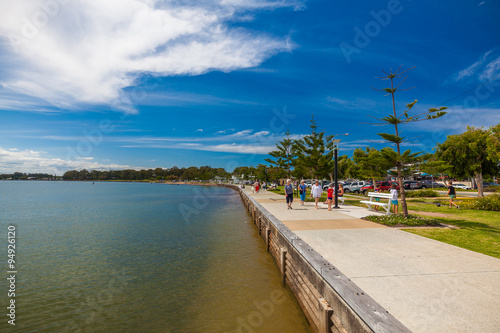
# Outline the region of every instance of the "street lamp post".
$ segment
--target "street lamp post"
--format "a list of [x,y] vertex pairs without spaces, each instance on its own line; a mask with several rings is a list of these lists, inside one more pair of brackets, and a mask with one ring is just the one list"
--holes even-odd
[[[341,208],[338,205],[338,143],[342,140],[338,139],[335,139],[332,141],[334,145],[334,179],[335,199],[335,204],[333,208],[337,209]],[[344,134],[339,134],[335,136],[345,135],[343,136],[348,136],[349,134],[350,133],[346,133]]]

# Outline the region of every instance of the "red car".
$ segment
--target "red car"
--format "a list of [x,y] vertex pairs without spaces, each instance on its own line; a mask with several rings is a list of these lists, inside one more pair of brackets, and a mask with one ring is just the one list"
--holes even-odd
[[[394,184],[398,187],[395,188],[399,191],[400,188],[398,182],[394,181],[382,181],[380,182],[376,182],[378,189],[379,187],[381,191],[386,191],[386,192],[390,190],[392,186],[392,184]],[[367,195],[368,191],[369,190],[373,190],[373,185],[371,184],[368,185],[361,188],[361,193],[363,193],[363,195]]]

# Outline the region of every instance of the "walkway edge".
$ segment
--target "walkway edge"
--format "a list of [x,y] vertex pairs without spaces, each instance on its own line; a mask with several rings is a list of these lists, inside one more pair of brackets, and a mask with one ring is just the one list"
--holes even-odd
[[251,215],[261,235],[266,241],[269,251],[281,269],[284,280],[294,293],[315,332],[375,332],[379,333],[394,332],[412,332],[356,285],[333,265],[325,259],[253,198],[237,186],[229,186],[238,190],[244,204]]

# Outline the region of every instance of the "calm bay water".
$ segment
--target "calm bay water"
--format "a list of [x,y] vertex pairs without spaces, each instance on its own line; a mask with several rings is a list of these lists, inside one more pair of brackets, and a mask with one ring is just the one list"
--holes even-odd
[[[16,225],[17,272],[16,277],[16,326],[7,325],[8,285],[5,277],[0,281],[1,332],[286,332],[309,332],[309,326],[290,292],[281,285],[279,271],[265,249],[265,245],[252,225],[237,193],[227,188],[160,184],[52,182],[0,181],[0,221],[2,238],[5,245],[8,225]],[[1,253],[3,276],[7,276],[7,248],[3,245]]]

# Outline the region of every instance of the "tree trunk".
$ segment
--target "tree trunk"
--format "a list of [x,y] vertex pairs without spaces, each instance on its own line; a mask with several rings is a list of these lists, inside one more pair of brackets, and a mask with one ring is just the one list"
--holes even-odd
[[401,167],[398,163],[397,169],[398,177],[399,188],[400,186],[401,200],[402,210],[405,218],[406,217],[408,216],[408,211],[407,207],[405,194],[403,177],[401,171]]
[[483,178],[482,171],[477,171],[479,172],[475,172],[475,177],[477,185],[478,194],[478,198],[484,197],[483,186]]

